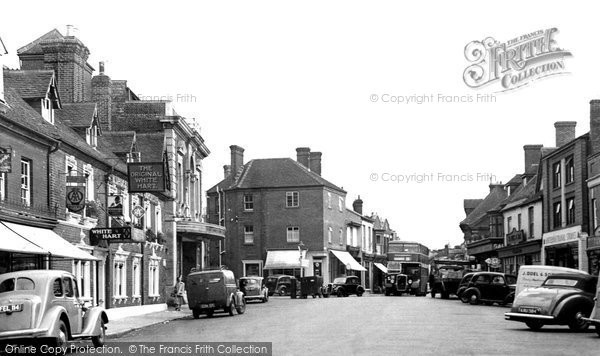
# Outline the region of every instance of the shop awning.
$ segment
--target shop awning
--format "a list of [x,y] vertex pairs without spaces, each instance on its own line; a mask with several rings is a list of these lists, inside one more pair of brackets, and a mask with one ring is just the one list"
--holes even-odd
[[23,239],[28,241],[37,246],[46,254],[53,256],[81,260],[99,260],[99,259],[73,245],[55,233],[51,230],[42,228],[24,225],[6,222],[2,222],[3,225],[18,235]]
[[366,269],[357,262],[348,252],[344,251],[331,250],[331,251],[339,260],[341,262],[346,266],[346,269],[358,271],[366,271]]
[[376,263],[376,261],[374,264],[378,269],[382,271],[382,272],[387,274],[388,272],[388,271],[387,267],[380,263]]
[[1,235],[0,251],[4,251],[21,253],[32,254],[43,254],[47,255],[49,253],[43,249],[29,240],[29,241],[21,236],[17,233],[4,225],[4,222],[0,222],[0,237]]
[[298,250],[274,250],[272,251],[267,251],[267,256],[265,264],[264,269],[281,269],[300,268],[307,267],[308,263],[308,260],[302,258],[302,264],[300,261],[300,255]]

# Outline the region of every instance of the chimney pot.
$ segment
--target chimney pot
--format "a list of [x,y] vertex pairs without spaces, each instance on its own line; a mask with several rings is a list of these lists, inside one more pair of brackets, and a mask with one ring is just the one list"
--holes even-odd
[[571,141],[575,139],[576,134],[575,130],[577,122],[573,121],[559,121],[554,124],[556,132],[556,147],[560,147]]
[[600,152],[600,100],[590,100],[590,137],[592,148],[592,154],[596,154],[596,153]]

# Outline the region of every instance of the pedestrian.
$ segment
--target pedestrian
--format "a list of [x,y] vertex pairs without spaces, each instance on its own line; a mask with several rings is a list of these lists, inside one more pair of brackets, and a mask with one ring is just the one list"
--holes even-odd
[[177,279],[177,281],[174,287],[175,307],[176,312],[181,310],[181,306],[184,302],[185,288],[185,284],[182,280],[182,276],[180,275]]

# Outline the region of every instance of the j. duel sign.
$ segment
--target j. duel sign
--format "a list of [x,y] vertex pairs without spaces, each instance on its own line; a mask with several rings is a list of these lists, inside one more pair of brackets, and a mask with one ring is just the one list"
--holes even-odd
[[129,187],[128,189],[130,193],[157,192],[162,192],[166,190],[165,177],[165,164],[162,162],[142,163],[136,162],[134,163],[128,163],[128,179]]

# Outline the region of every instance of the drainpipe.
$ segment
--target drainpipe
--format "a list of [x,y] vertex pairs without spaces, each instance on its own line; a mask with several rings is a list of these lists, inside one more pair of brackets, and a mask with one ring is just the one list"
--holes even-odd
[[[60,147],[60,142],[57,141],[54,146],[50,146],[48,150],[47,161],[47,170],[48,174],[47,183],[47,205],[49,210],[51,206],[51,190],[52,186],[50,181],[51,173],[50,168],[51,158],[51,154],[57,151]],[[50,254],[46,265],[47,269],[52,269],[52,258]],[[54,207],[54,213],[56,219],[57,217],[57,207]]]

